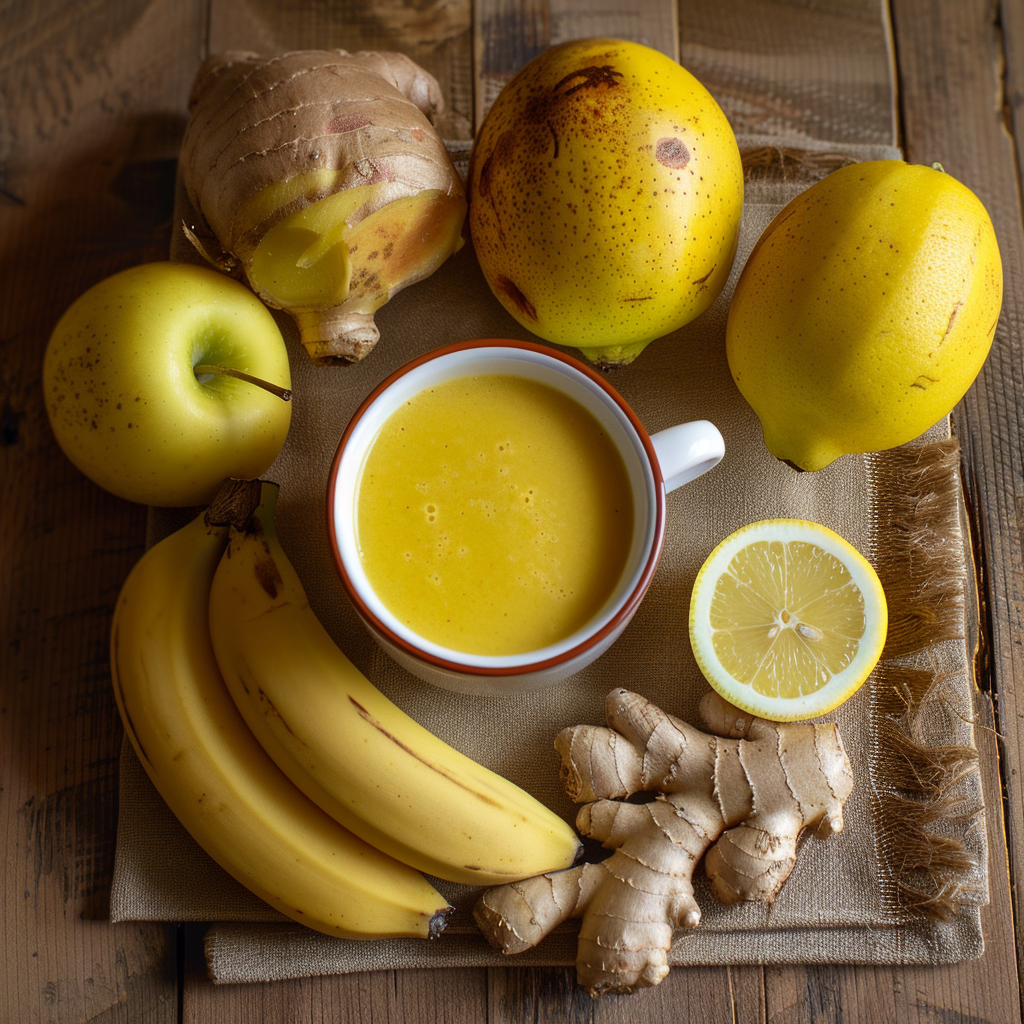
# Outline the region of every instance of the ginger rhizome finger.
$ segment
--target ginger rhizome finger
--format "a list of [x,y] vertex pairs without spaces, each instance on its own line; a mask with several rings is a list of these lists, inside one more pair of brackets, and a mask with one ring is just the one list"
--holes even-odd
[[431,122],[444,107],[437,80],[402,54],[334,51],[298,51],[271,58],[233,51],[207,59],[193,86],[181,160],[183,179],[190,198],[225,252],[236,258],[253,288],[268,305],[287,310],[297,322],[306,352],[318,365],[359,361],[379,339],[373,313],[401,288],[427,277],[461,246],[466,203],[462,182]]
[[[821,839],[843,828],[843,806],[854,786],[851,767],[835,724],[774,723],[747,716],[711,692],[701,701],[701,713],[711,732],[703,732],[628,691],[617,688],[606,697],[606,727],[583,725],[562,730],[554,743],[562,759],[562,781],[571,798],[582,805],[577,817],[578,830],[614,852],[608,859],[490,889],[478,901],[473,915],[491,943],[509,954],[529,949],[569,917],[582,917],[577,960],[577,981],[594,995],[656,984],[668,973],[668,954],[675,929],[697,927],[701,918],[691,879],[702,855],[713,893],[724,902],[773,900],[795,866],[798,837],[808,827]],[[625,802],[642,791],[656,794],[648,803]]]

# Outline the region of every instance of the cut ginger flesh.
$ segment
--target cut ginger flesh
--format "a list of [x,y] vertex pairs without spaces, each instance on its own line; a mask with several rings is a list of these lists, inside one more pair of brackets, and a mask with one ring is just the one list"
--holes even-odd
[[466,201],[432,189],[392,200],[368,215],[350,223],[372,199],[376,184],[343,189],[285,218],[265,233],[254,253],[247,272],[254,289],[270,303],[293,312],[325,310],[349,301],[371,314],[401,287],[427,276],[461,245],[461,229]]
[[817,692],[854,661],[867,628],[864,596],[842,561],[811,542],[757,540],[739,549],[715,584],[709,618],[714,649],[722,665],[736,681],[767,697],[791,698]]

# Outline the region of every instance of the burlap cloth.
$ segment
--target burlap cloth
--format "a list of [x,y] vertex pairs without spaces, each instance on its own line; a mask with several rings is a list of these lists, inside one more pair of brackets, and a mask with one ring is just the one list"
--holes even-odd
[[[348,603],[328,553],[325,483],[340,435],[355,407],[379,381],[410,358],[446,343],[482,337],[531,338],[491,296],[468,244],[432,277],[398,295],[378,315],[382,341],[363,363],[347,368],[312,368],[288,319],[280,317],[293,356],[294,416],[288,443],[268,476],[281,484],[278,520],[281,540],[306,587],[315,610],[342,648],[382,691],[446,741],[518,783],[572,821],[576,810],[560,788],[553,737],[565,725],[603,721],[603,698],[612,687],[627,686],[683,718],[696,722],[696,704],[706,688],[689,649],[686,617],[693,578],[706,555],[727,533],[755,519],[783,516],[817,519],[845,536],[877,565],[890,601],[892,628],[882,663],[859,693],[835,712],[857,777],[840,836],[805,840],[795,871],[773,905],[721,906],[697,883],[704,918],[698,930],[679,935],[670,959],[677,964],[817,962],[849,963],[948,962],[977,957],[984,948],[978,908],[988,900],[983,806],[973,738],[973,677],[964,610],[972,595],[961,520],[957,452],[944,423],[906,449],[872,456],[848,456],[817,474],[799,474],[774,459],[763,447],[759,423],[731,381],[724,354],[724,322],[735,279],[754,241],[781,206],[832,161],[900,156],[894,149],[823,147],[802,156],[746,138],[740,142],[753,176],[747,187],[741,243],[728,288],[699,320],[649,347],[634,365],[615,372],[611,380],[652,432],[682,421],[707,417],[719,427],[727,443],[725,460],[711,473],[669,496],[665,550],[649,593],[626,632],[597,663],[556,688],[520,695],[471,697],[438,690],[410,676],[377,648]],[[292,925],[230,878],[204,854],[168,811],[125,743],[111,920],[213,921],[205,939],[209,973],[223,983],[389,968],[572,963],[575,955],[574,925],[566,926],[531,952],[503,959],[477,933],[469,909],[478,890],[439,882],[457,912],[439,940],[346,941]],[[153,511],[152,539],[186,520],[187,514]],[[171,253],[177,259],[196,259],[181,239]],[[193,217],[179,191],[180,215]]]

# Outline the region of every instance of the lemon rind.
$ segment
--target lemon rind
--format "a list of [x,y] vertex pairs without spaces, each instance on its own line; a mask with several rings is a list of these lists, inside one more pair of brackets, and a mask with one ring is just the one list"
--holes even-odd
[[[828,713],[853,696],[869,677],[878,661],[885,643],[888,619],[885,595],[874,569],[859,551],[841,536],[822,524],[800,519],[768,519],[748,524],[729,535],[714,548],[698,572],[693,588],[689,613],[689,628],[691,647],[698,666],[708,683],[725,699],[745,712],[773,721],[795,721],[817,717]],[[714,585],[702,586],[704,579],[718,579],[736,552],[747,544],[759,539],[769,539],[782,541],[801,540],[814,543],[843,563],[864,597],[867,622],[878,622],[875,644],[863,642],[852,662],[815,693],[792,698],[771,697],[758,694],[745,684],[735,681],[721,663],[713,647],[708,621]]]

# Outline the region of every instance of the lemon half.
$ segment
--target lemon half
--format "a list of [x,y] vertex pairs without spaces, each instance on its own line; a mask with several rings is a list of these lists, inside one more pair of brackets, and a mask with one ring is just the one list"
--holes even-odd
[[752,523],[731,534],[714,549],[698,572],[691,599],[688,630],[698,665],[712,687],[728,701],[751,714],[778,722],[816,717],[830,711],[854,694],[867,678],[880,657],[887,633],[887,606],[882,586],[872,566],[848,541],[819,523],[796,519],[772,519]]

